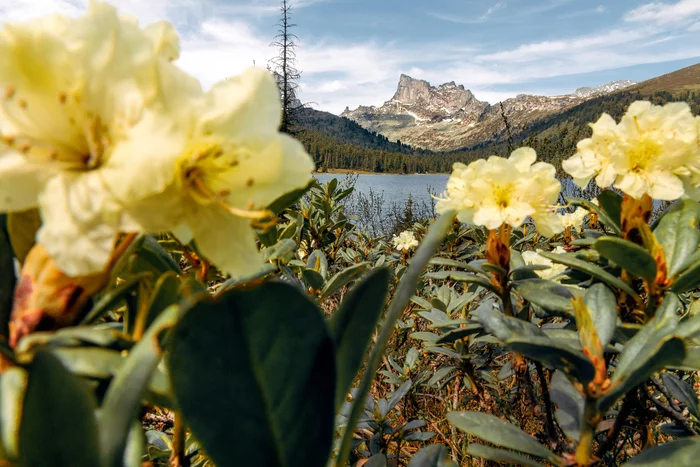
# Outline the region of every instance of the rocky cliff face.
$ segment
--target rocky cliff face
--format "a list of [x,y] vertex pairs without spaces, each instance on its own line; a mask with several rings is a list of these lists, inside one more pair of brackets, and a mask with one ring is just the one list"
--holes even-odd
[[517,127],[553,112],[561,111],[591,98],[635,84],[631,81],[617,81],[592,88],[579,88],[573,94],[549,97],[545,96],[521,95],[493,105],[480,101],[467,89],[452,82],[435,87],[423,80],[417,80],[402,74],[395,95],[380,107],[370,106],[361,106],[354,110],[347,108],[341,115],[350,118],[365,128],[384,135],[393,141],[399,140],[403,143],[434,150],[450,150],[468,146],[491,138],[505,129],[501,113],[505,112],[511,127]]

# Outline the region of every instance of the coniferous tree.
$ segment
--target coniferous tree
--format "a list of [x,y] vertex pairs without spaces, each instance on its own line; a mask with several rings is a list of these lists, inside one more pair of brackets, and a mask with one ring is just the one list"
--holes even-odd
[[286,0],[282,0],[280,7],[281,16],[277,24],[279,28],[271,47],[275,47],[279,50],[277,56],[271,59],[267,69],[271,69],[278,82],[283,109],[280,131],[291,134],[295,113],[303,106],[297,98],[298,82],[302,74],[296,67],[296,50],[298,37],[290,31],[297,25],[291,22],[291,4]]

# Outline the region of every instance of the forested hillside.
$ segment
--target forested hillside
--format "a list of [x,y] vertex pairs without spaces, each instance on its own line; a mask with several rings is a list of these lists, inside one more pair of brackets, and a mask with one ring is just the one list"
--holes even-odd
[[[492,155],[506,156],[509,149],[508,136],[505,130],[492,139],[473,146],[450,152],[431,152],[388,141],[384,136],[368,131],[349,119],[306,108],[300,115],[299,124],[302,129],[297,135],[314,159],[319,170],[340,169],[401,173],[449,172],[455,161],[467,162]],[[513,129],[512,147],[525,145],[535,148],[541,160],[551,162],[558,166],[560,161],[574,153],[577,141],[590,136],[591,131],[588,124],[596,121],[605,111],[618,121],[630,104],[636,100],[649,100],[658,106],[673,101],[688,101],[694,114],[700,113],[700,65],[695,65],[638,84],[632,87],[614,93],[591,99],[565,111],[539,119],[522,128]]]

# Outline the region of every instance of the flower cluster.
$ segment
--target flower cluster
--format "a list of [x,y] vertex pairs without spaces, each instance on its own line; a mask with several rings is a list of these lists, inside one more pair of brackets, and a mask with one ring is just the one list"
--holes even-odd
[[452,173],[447,183],[447,195],[438,201],[436,208],[439,213],[456,210],[458,218],[461,222],[484,226],[492,230],[506,224],[515,227],[522,225],[528,216],[534,220],[539,231],[546,236],[551,236],[562,231],[564,227],[562,216],[556,213],[556,203],[562,186],[555,176],[555,168],[550,164],[536,161],[537,156],[533,149],[524,147],[514,151],[508,159],[496,156],[490,157],[486,160],[478,160],[466,165],[459,163],[454,164]]
[[[525,251],[522,253],[523,259],[527,265],[536,265],[547,266],[550,268],[535,271],[538,276],[543,279],[550,279],[564,272],[567,268],[564,264],[554,263],[551,260],[540,255],[542,251],[540,248],[535,251]],[[551,251],[554,253],[559,254],[566,253],[566,251],[560,246]]]
[[414,233],[410,231],[403,231],[397,236],[393,236],[392,242],[397,250],[407,252],[413,249],[419,245],[418,241],[415,237]]
[[575,155],[562,163],[563,169],[573,177],[576,184],[583,188],[594,178],[599,186],[606,187],[613,185],[633,198],[638,199],[645,195],[661,200],[675,200],[684,196],[694,196],[700,186],[700,155],[699,134],[700,118],[693,116],[688,103],[674,102],[659,107],[647,101],[638,101],[631,104],[618,124],[609,114],[604,114],[592,125],[592,137],[579,141]]
[[583,208],[579,207],[573,212],[566,212],[563,216],[563,222],[564,226],[573,229],[580,229],[582,226],[586,217],[589,215],[589,211]]
[[118,233],[172,232],[184,243],[194,240],[199,251],[222,270],[238,277],[255,271],[262,262],[250,222],[260,222],[271,216],[265,207],[284,194],[308,184],[315,165],[298,141],[278,132],[282,110],[275,79],[265,70],[253,68],[237,77],[220,82],[205,93],[198,81],[171,63],[179,56],[179,39],[171,24],[161,22],[142,28],[134,18],[121,15],[110,5],[92,0],[85,15],[78,18],[55,16],[4,26],[0,31],[0,132],[0,213],[38,208],[43,223],[36,237],[66,274],[74,276],[100,272],[106,267]]

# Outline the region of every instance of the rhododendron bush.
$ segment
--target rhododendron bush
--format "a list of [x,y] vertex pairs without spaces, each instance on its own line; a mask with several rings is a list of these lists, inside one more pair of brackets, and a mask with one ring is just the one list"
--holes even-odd
[[[282,109],[275,78],[257,67],[203,89],[198,81],[175,65],[180,52],[178,33],[166,22],[144,26],[105,3],[94,0],[78,18],[54,15],[0,28],[0,401],[0,464],[30,466],[388,466],[480,465],[483,460],[512,465],[693,465],[700,454],[700,412],[695,379],[700,366],[700,194],[700,120],[685,103],[633,102],[619,122],[604,113],[561,166],[581,188],[595,182],[602,190],[596,199],[563,198],[556,168],[527,147],[467,164],[457,163],[436,205],[438,216],[417,222],[392,237],[372,237],[344,213],[353,186],[335,179],[323,185],[313,178],[314,164],[299,141],[279,131]],[[662,212],[654,212],[657,200],[673,202]]]

